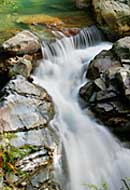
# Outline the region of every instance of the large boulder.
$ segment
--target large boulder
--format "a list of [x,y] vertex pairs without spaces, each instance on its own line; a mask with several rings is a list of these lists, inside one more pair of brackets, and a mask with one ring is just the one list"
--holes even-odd
[[86,77],[90,79],[88,83],[87,83],[81,88],[79,93],[85,104],[95,115],[99,121],[108,126],[114,132],[120,136],[118,137],[126,137],[129,141],[130,123],[130,62],[129,47],[129,43],[130,37],[126,37],[121,39],[114,43],[112,49],[107,51],[103,51],[92,60],[88,67],[87,74],[86,72]]
[[1,48],[3,51],[8,53],[9,54],[15,55],[32,54],[38,52],[40,48],[40,43],[38,37],[31,32],[26,30],[23,31],[18,33],[13,37],[6,41],[2,44]]
[[48,123],[52,118],[54,114],[54,107],[52,101],[52,100],[45,90],[32,84],[25,80],[22,76],[18,76],[17,79],[11,80],[1,93],[5,95],[3,96],[2,94],[2,97],[3,101],[1,101],[0,110],[0,131],[7,131],[5,132],[13,131],[34,129],[41,126],[46,126]]
[[130,2],[127,0],[92,0],[92,4],[95,15],[97,22],[105,32],[111,40],[112,39],[116,39],[130,34]]
[[[50,122],[54,116],[54,106],[51,98],[44,89],[33,84],[29,82],[22,76],[18,75],[16,78],[11,80],[5,87],[1,92],[0,97],[0,145],[0,188],[4,190],[8,189],[27,190],[37,190],[41,189],[56,190],[61,190],[60,185],[63,185],[64,181],[63,175],[59,173],[63,169],[62,161],[62,157],[63,151],[61,143],[59,139],[57,130],[51,127]],[[58,162],[58,168],[54,164]],[[56,176],[60,175],[60,179]]]
[[128,64],[126,63],[130,64],[130,38],[129,36],[124,38],[123,38],[119,40],[115,43],[114,42],[113,48],[114,52],[115,52],[119,59],[122,63],[125,63]]
[[108,68],[113,67],[117,67],[119,66],[120,68],[121,64],[115,57],[114,57],[112,52],[110,51],[105,50],[103,51],[98,55],[94,58],[95,59],[91,61],[88,67],[87,74],[86,73],[87,78],[92,79],[92,80],[97,78],[100,77],[101,74],[108,70]]

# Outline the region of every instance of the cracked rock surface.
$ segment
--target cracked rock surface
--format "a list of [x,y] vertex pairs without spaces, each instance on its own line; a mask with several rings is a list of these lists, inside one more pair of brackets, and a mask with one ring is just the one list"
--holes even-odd
[[[0,161],[1,165],[0,170],[0,187],[3,190],[47,190],[60,190],[62,184],[64,180],[62,169],[63,169],[62,163],[62,159],[63,153],[62,144],[59,138],[58,131],[50,125],[50,122],[53,118],[55,113],[53,104],[52,99],[48,94],[45,89],[39,87],[29,82],[22,76],[18,75],[17,77],[9,81],[9,83],[5,86],[1,92],[0,97]],[[59,164],[58,165],[58,172],[56,167],[55,163]],[[58,173],[61,179],[57,178]]]
[[95,19],[96,17],[97,22],[107,35],[108,35],[109,39],[118,39],[125,36],[130,35],[130,2],[127,0],[92,0],[92,4],[93,10],[95,14]]
[[49,96],[45,90],[30,83],[23,77],[19,75],[16,79],[10,81],[1,93],[5,95],[1,96],[2,100],[0,106],[0,131],[17,131],[21,130],[21,131],[33,129],[46,126],[51,119],[53,118],[54,112],[54,108],[51,97]]
[[103,51],[92,60],[89,65],[87,71],[86,76],[90,81],[84,85],[80,90],[79,94],[84,101],[86,107],[94,113],[98,121],[108,126],[114,132],[120,137],[125,139],[130,140],[129,136],[130,128],[130,62],[129,45],[130,37],[126,37],[121,39],[114,43],[112,49],[107,51]]

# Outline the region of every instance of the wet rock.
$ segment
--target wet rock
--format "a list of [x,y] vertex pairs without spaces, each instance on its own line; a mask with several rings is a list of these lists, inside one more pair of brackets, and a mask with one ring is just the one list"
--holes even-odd
[[105,90],[106,89],[106,85],[104,81],[100,78],[97,78],[94,82],[97,87],[101,90]]
[[103,101],[107,100],[105,101],[110,101],[108,100],[113,99],[117,97],[117,96],[116,92],[108,89],[106,90],[104,90],[97,92],[96,98],[97,102]]
[[78,28],[65,28],[61,30],[58,31],[61,31],[65,36],[70,37],[77,35],[80,31],[80,29]]
[[17,62],[17,63],[13,65],[13,66],[9,71],[9,76],[14,76],[19,74],[25,77],[26,78],[28,78],[30,76],[32,69],[32,65],[31,61],[26,59],[23,57],[24,58],[20,58]]
[[37,37],[32,33],[28,31],[23,31],[16,34],[16,35],[3,43],[0,48],[0,89],[2,89],[10,79],[13,76],[17,76],[15,75],[19,74],[23,75],[26,78],[30,77],[30,72],[31,74],[32,69],[34,69],[36,65],[36,61],[39,59],[41,59],[42,55],[40,49],[40,43],[38,37]]
[[119,40],[115,43],[114,44],[113,46],[113,50],[116,54],[122,63],[126,64],[130,64],[130,37],[127,37],[123,38]]
[[130,5],[129,1],[124,1],[116,0],[118,1],[112,0],[92,0],[92,4],[96,19],[98,23],[111,40],[115,39],[128,35],[130,35]]
[[87,78],[93,80],[99,78],[100,78],[101,75],[111,67],[114,67],[121,66],[121,64],[113,55],[111,51],[107,51],[105,50],[103,51],[94,58],[95,59],[91,61],[88,67],[87,73],[86,76]]
[[26,79],[21,76],[19,76],[15,79],[10,81],[6,87],[4,88],[2,93],[4,94],[0,105],[0,122],[1,126],[0,127],[0,131],[11,131],[24,130],[28,130],[33,128],[43,127],[47,125],[49,121],[53,118],[54,112],[54,107],[52,101],[50,97],[45,90],[34,85],[25,80]]
[[21,23],[25,24],[29,26],[30,25],[35,25],[33,26],[39,25],[43,26],[47,25],[58,26],[64,25],[63,24],[62,20],[57,17],[47,15],[41,14],[38,14],[34,15],[24,15],[23,17],[23,15],[16,20],[18,21],[16,21],[18,24]]
[[25,78],[29,78],[32,70],[35,66],[33,58],[35,56],[25,55],[22,57],[17,56],[8,58],[9,57],[1,58],[0,56],[0,80],[1,78],[0,83],[0,89],[3,88],[10,79],[12,77],[17,75],[18,74],[19,74],[25,77]]
[[38,37],[29,31],[24,30],[24,31],[18,33],[13,37],[3,43],[1,48],[3,52],[7,52],[8,54],[15,55],[32,54],[39,51],[40,49],[40,45]]
[[116,72],[116,77],[117,81],[119,84],[120,90],[124,93],[125,97],[126,97],[130,98],[130,70],[125,68],[122,68],[117,74]]
[[[0,111],[0,154],[0,161],[4,164],[0,167],[2,168],[0,182],[1,188],[6,190],[10,187],[20,190],[33,190],[46,189],[53,190],[51,189],[60,190],[65,184],[65,180],[64,171],[62,157],[64,154],[63,147],[60,141],[58,132],[56,128],[50,126],[50,122],[54,116],[54,106],[51,98],[44,89],[37,86],[29,82],[22,76],[18,75],[16,78],[11,80],[5,87],[1,92]],[[1,160],[1,155],[6,159]],[[3,165],[7,167],[2,167]]]
[[105,112],[112,112],[114,108],[110,103],[98,103],[95,108],[95,111],[101,114],[102,113],[103,114]]
[[80,97],[82,97],[85,101],[86,102],[90,101],[91,96],[92,97],[95,87],[96,87],[93,82],[89,82],[87,83],[82,87],[80,89],[79,93]]
[[97,121],[102,123],[109,127],[113,132],[119,135],[119,137],[127,138],[127,140],[130,140],[128,134],[130,131],[130,107],[129,109],[130,103],[130,70],[129,63],[130,59],[129,48],[129,37],[124,37],[126,38],[121,39],[114,43],[112,49],[107,51],[103,51],[92,60],[88,67],[86,76],[91,80],[87,83],[81,88],[79,93],[81,97],[85,102],[83,107],[86,107],[96,115]]

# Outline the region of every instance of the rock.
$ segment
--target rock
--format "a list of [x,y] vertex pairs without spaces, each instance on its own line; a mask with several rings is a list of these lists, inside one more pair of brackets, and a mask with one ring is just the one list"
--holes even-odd
[[95,87],[94,83],[93,82],[89,82],[87,83],[82,87],[80,89],[79,93],[80,97],[81,97],[85,100],[86,104],[89,100],[90,102],[90,99],[93,94]]
[[106,88],[105,82],[100,78],[97,78],[94,82],[97,87],[102,90],[105,90]]
[[13,37],[3,43],[1,48],[3,52],[6,52],[12,55],[16,55],[31,54],[38,52],[40,49],[40,43],[38,37],[29,31],[25,30],[23,31],[18,33]]
[[130,70],[125,68],[123,68],[119,70],[116,74],[116,78],[119,85],[119,87],[122,93],[123,92],[125,96],[125,97],[130,98]]
[[118,0],[92,0],[92,4],[95,15],[97,22],[108,36],[111,40],[112,38],[116,39],[127,35],[130,35],[130,4],[128,0],[122,0],[124,1]]
[[[32,15],[22,15],[18,18],[16,22],[19,24],[20,23],[21,23],[25,24],[29,26],[30,25],[43,25],[43,26],[47,25],[58,26],[62,26],[63,24],[62,20],[57,17],[47,15],[43,14],[36,14]],[[52,6],[53,8],[53,5]]]
[[26,59],[23,57],[24,58],[20,58],[17,62],[17,63],[13,65],[13,66],[9,71],[9,76],[14,76],[18,74],[19,74],[25,77],[26,78],[28,78],[30,76],[32,69],[32,65],[31,61]]
[[86,107],[91,110],[96,117],[98,122],[102,123],[109,127],[112,131],[120,137],[124,139],[124,137],[129,141],[130,139],[128,135],[130,131],[130,74],[130,66],[129,64],[130,60],[129,37],[124,37],[126,38],[121,39],[114,43],[112,49],[107,51],[103,51],[92,60],[89,65],[86,76],[90,79],[85,85],[81,87],[79,94],[84,101],[82,107],[86,109]]
[[2,161],[6,167],[3,166],[0,181],[0,186],[3,190],[12,187],[19,190],[37,190],[42,189],[57,190],[61,190],[61,186],[65,186],[66,174],[64,170],[65,158],[63,163],[62,157],[64,153],[63,147],[59,138],[58,132],[56,128],[50,126],[50,122],[54,116],[54,106],[51,98],[44,89],[37,86],[29,82],[22,76],[18,75],[15,79],[10,80],[8,84],[4,88],[1,92],[0,111],[0,151],[2,155],[5,159]]
[[107,102],[111,100],[112,99],[116,99],[117,97],[117,96],[116,92],[108,89],[106,90],[104,90],[97,92],[96,99],[97,102],[101,102],[100,101],[102,102],[106,100]]
[[0,80],[1,78],[0,83],[0,89],[2,89],[11,78],[12,77],[17,75],[18,74],[19,74],[25,77],[25,78],[29,78],[32,70],[33,70],[35,66],[33,58],[35,56],[25,55],[22,57],[18,57],[18,56],[7,58],[9,57],[1,58],[0,59]]
[[123,63],[126,64],[130,64],[130,37],[128,36],[129,37],[125,37],[120,39],[115,43],[113,45],[113,50],[122,63],[123,65]]
[[0,131],[16,131],[20,130],[24,131],[25,130],[34,129],[39,127],[43,127],[47,125],[49,121],[53,118],[54,112],[54,107],[52,101],[50,97],[45,90],[34,85],[25,80],[26,79],[20,76],[19,76],[15,79],[10,81],[6,87],[2,90],[4,91],[1,93],[5,95],[2,97],[3,101],[1,101],[0,108],[0,122],[1,126],[0,127]]
[[86,76],[87,78],[93,80],[98,78],[106,71],[111,67],[114,67],[121,66],[121,63],[114,57],[112,52],[111,51],[107,51],[105,50],[103,51],[94,58],[95,59],[91,61],[88,67],[87,73]]
[[3,43],[0,48],[0,89],[2,89],[10,79],[12,76],[16,76],[18,74],[22,75],[26,78],[29,78],[30,76],[31,71],[37,66],[37,60],[41,59],[42,58],[41,47],[38,37],[36,36],[32,33],[28,31],[23,31],[18,33],[13,37]]
[[109,70],[106,70],[105,74],[104,72],[104,78],[109,81],[107,82],[109,83],[115,80],[115,76],[120,70],[121,69],[123,68],[121,66],[117,67],[119,66],[115,67],[111,67],[107,69]]
[[109,103],[98,103],[95,108],[94,110],[96,110],[94,111],[100,114],[98,115],[103,114],[105,113],[103,112],[107,112],[108,113],[114,111],[114,107]]
[[[3,168],[4,174],[4,179],[1,184],[1,188],[3,185],[8,189],[7,187],[11,185],[17,189],[20,190],[31,190],[29,189],[35,190],[39,190],[41,187],[46,186],[46,188],[52,187],[52,183],[57,189],[58,190],[60,190],[60,185],[63,183],[60,183],[56,177],[57,172],[58,172],[55,167],[55,159],[60,162],[59,163],[59,167],[62,167],[61,158],[60,160],[59,155],[63,153],[61,147],[59,138],[54,130],[49,126],[50,127],[40,129],[38,130],[31,130],[24,132],[7,133],[3,133],[0,137],[1,141],[0,140],[1,146],[2,147],[3,147],[5,152],[7,152],[8,156],[8,162],[11,162],[11,158],[15,160],[11,163],[14,168],[15,168],[16,172],[12,172],[8,173],[8,170],[4,169]],[[4,183],[6,180],[6,186]],[[33,135],[31,139],[31,137],[32,133]],[[38,137],[40,139],[37,141]]]

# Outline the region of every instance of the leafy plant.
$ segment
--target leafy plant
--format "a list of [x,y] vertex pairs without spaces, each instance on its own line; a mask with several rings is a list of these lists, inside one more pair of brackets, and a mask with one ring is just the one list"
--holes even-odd
[[123,190],[130,190],[130,184],[129,186],[128,181],[130,181],[130,178],[124,178],[123,180],[122,178],[123,185],[124,183],[125,189]]
[[1,167],[4,172],[9,172],[7,173],[13,172],[14,174],[17,173],[17,168],[15,166],[16,161],[17,161],[34,152],[37,151],[37,147],[30,145],[26,145],[19,147],[15,147],[9,144],[5,145],[7,146],[2,146],[1,144],[0,149],[0,169]]
[[98,190],[98,186],[93,184],[83,184],[90,189]]
[[[86,187],[88,187],[88,190],[109,190],[107,183],[103,181],[100,188],[96,185],[94,184],[85,184]],[[130,190],[130,184],[129,186],[130,178],[124,178],[123,180],[122,178],[123,186],[120,190]]]
[[93,190],[108,190],[108,186],[107,185],[103,180],[100,188],[96,185],[94,184],[86,184],[84,185],[90,189],[88,190],[92,189]]

